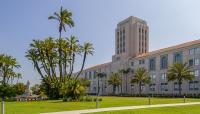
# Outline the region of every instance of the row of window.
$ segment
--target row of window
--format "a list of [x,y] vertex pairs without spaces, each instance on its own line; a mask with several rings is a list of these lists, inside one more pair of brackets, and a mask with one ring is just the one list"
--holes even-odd
[[121,29],[118,33],[117,31],[117,54],[119,54],[125,52],[125,30],[124,27],[122,31]]
[[[165,55],[161,55],[160,58],[160,70],[167,69],[168,67],[168,56],[167,54]],[[173,61],[174,63],[178,62],[182,62],[183,60],[182,53],[181,51],[179,52],[175,52],[173,55]],[[149,71],[155,71],[156,69],[156,57],[151,57],[153,58],[149,58]],[[200,62],[199,58],[195,58],[191,59],[188,61],[190,66],[195,66],[200,64]],[[193,49],[189,49],[189,54],[192,55],[190,54],[195,54],[200,53],[199,50],[200,52],[199,48],[191,48]],[[141,59],[140,61],[139,59],[139,65],[145,64],[145,59]]]
[[198,54],[200,53],[200,49],[198,48],[191,48],[193,49],[189,49],[189,55]]
[[[196,69],[190,72],[190,73],[196,77],[199,76],[199,71],[200,70]],[[160,75],[160,79],[163,80],[167,80],[167,74],[165,73],[161,73]],[[151,80],[155,80],[156,79],[156,75],[154,74],[150,74],[150,76]]]
[[144,53],[148,52],[147,51],[147,30],[146,30],[139,28],[139,54]]
[[[191,90],[199,90],[198,83],[199,85],[199,81],[190,81],[189,84],[189,88],[188,86],[189,90],[193,91]],[[162,91],[168,91],[168,83],[161,83],[160,86],[161,84],[160,89]],[[149,87],[150,92],[151,91],[155,91],[156,89],[156,84],[150,84]],[[178,91],[179,90],[179,86],[177,82],[174,83],[174,89],[173,87],[174,91]],[[144,88],[143,86],[142,88]],[[181,87],[180,89],[182,89]]]

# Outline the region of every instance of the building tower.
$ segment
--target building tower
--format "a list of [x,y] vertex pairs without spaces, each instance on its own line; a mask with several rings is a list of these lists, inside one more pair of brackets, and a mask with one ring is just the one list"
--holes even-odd
[[118,61],[121,59],[125,59],[133,57],[137,57],[136,56],[141,54],[146,53],[149,51],[149,28],[146,22],[146,21],[143,20],[136,17],[130,16],[130,17],[118,23],[115,32],[115,54],[113,57],[113,61]]

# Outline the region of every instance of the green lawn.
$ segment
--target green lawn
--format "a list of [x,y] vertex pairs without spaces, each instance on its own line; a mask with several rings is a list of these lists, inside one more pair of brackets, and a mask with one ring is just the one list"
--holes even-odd
[[[45,101],[21,102],[7,102],[5,103],[6,113],[4,114],[33,114],[45,112],[51,112],[64,111],[71,110],[86,109],[90,109],[95,108],[95,102],[63,102],[60,100],[47,100],[49,101]],[[144,98],[128,97],[102,97],[103,101],[100,102],[100,108],[107,107],[125,106],[138,105],[144,105],[148,104],[148,98]],[[179,98],[154,98],[150,101],[152,101],[152,104],[156,104],[173,103],[179,103],[183,102],[183,99]],[[200,102],[200,99],[187,99],[187,102]]]
[[200,112],[200,105],[191,105],[189,106],[185,106],[173,107],[169,107],[155,108],[143,109],[127,110],[115,111],[106,112],[92,113],[89,114],[199,114]]

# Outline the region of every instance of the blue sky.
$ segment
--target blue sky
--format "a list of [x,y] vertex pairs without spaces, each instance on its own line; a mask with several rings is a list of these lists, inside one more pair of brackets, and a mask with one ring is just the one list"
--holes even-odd
[[[198,0],[134,0],[63,0],[63,7],[73,12],[73,18],[75,22],[75,27],[67,30],[66,36],[73,35],[77,36],[81,42],[87,41],[94,43],[95,52],[94,56],[88,58],[86,66],[88,67],[94,65],[106,62],[111,61],[111,57],[114,53],[114,31],[118,22],[132,15],[146,20],[150,29],[150,51],[193,40],[200,39],[200,22],[199,24],[200,16],[200,1]],[[0,0],[0,7],[0,53],[5,53],[13,56],[17,58],[22,67],[21,71],[24,77],[22,81],[25,82],[29,79],[32,84],[39,82],[40,77],[34,69],[30,61],[25,58],[25,51],[27,50],[32,39],[43,39],[49,36],[58,37],[57,28],[57,23],[53,21],[48,21],[48,16],[59,10],[61,4],[60,0]]]

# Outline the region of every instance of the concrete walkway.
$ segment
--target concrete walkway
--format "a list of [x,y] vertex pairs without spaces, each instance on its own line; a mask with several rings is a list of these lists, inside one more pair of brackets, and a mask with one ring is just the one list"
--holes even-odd
[[161,107],[165,107],[180,106],[191,105],[195,105],[200,104],[200,102],[192,102],[188,103],[183,103],[169,104],[165,104],[149,105],[134,106],[130,106],[116,107],[104,108],[94,109],[78,110],[70,111],[58,112],[46,113],[42,113],[45,114],[76,114],[91,113],[95,112],[110,111],[122,110],[135,109],[150,108]]

